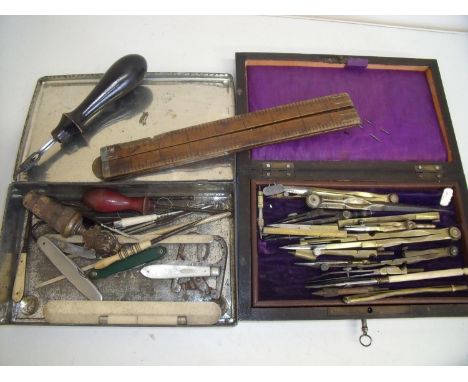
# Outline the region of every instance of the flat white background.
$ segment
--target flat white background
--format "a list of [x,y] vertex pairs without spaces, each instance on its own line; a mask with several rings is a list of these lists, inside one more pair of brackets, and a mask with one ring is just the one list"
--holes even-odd
[[[294,18],[264,17],[76,17],[0,17],[0,126],[2,130],[0,137],[0,214],[2,214],[7,187],[12,178],[14,163],[27,111],[37,79],[45,75],[102,72],[119,57],[128,53],[139,53],[145,56],[149,64],[149,71],[194,71],[235,73],[234,52],[241,51],[286,52],[433,58],[438,60],[463,163],[468,167],[468,110],[467,106],[468,78],[468,34],[416,30]],[[372,348],[364,349],[356,342],[360,332],[360,321],[261,322],[241,322],[234,328],[151,328],[31,327],[0,326],[0,364],[303,364],[468,364],[468,318],[413,319],[369,320],[369,329],[374,341]]]

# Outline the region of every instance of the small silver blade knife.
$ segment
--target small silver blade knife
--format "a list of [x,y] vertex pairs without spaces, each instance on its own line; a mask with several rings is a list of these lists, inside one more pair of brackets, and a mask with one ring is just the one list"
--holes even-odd
[[82,272],[75,263],[71,260],[47,237],[41,236],[37,241],[38,245],[41,250],[58,270],[87,298],[90,300],[102,300],[102,295],[96,287]]
[[202,277],[219,276],[220,272],[220,268],[213,266],[191,265],[167,264],[157,264],[151,265],[142,268],[140,272],[146,277],[154,279],[172,279],[176,278],[197,277]]

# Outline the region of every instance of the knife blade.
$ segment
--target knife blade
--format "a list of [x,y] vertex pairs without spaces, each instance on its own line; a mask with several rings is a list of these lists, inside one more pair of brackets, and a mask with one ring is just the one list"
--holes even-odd
[[89,300],[102,300],[102,295],[96,287],[82,272],[75,263],[71,260],[51,241],[47,237],[41,236],[37,241],[38,245],[41,250],[57,269]]
[[48,237],[50,241],[66,254],[68,254],[68,258],[71,259],[77,257],[88,259],[96,259],[96,254],[94,249],[88,249],[84,247],[76,245],[72,243],[64,241],[54,238]]

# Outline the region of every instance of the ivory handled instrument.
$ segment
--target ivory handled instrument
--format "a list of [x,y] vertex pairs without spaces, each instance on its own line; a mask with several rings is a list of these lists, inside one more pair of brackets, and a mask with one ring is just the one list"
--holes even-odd
[[22,249],[18,257],[18,262],[14,281],[12,293],[12,299],[14,302],[19,303],[23,297],[25,285],[26,265],[27,256],[29,240],[29,233],[31,228],[32,214],[28,211],[26,223],[24,239]]
[[360,280],[345,281],[331,284],[329,283],[309,285],[305,288],[320,289],[328,287],[335,287],[364,286],[373,285],[390,284],[404,282],[408,282],[425,280],[442,278],[466,276],[468,275],[468,268],[453,268],[449,269],[431,271],[397,275],[393,275]]
[[415,288],[411,288],[392,290],[378,291],[370,293],[358,294],[351,296],[346,296],[342,299],[344,303],[349,304],[360,303],[374,301],[390,297],[402,296],[409,295],[427,293],[454,293],[460,291],[464,291],[468,290],[468,285],[446,285],[442,286],[436,286]]
[[415,273],[404,275],[387,276],[389,277],[388,283],[393,283],[415,281],[430,279],[439,278],[451,277],[466,276],[468,275],[468,268],[453,268],[449,269],[431,271]]
[[337,221],[340,228],[349,225],[357,225],[359,224],[364,225],[368,223],[392,222],[411,221],[425,221],[440,222],[440,213],[435,211],[431,212],[426,212],[406,214],[387,216],[378,216],[359,218],[345,219]]
[[53,324],[112,325],[165,325],[169,326],[184,325],[194,326],[199,325],[215,325],[221,317],[221,310],[218,304],[211,302],[177,302],[133,301],[87,301],[79,300],[73,301],[53,300],[47,302],[44,308],[44,315],[46,322]]
[[113,227],[120,229],[125,228],[144,223],[156,221],[169,216],[176,215],[183,213],[185,211],[172,211],[174,212],[169,212],[162,214],[151,214],[139,216],[124,218],[113,222]]
[[423,272],[425,269],[417,268],[407,269],[406,266],[382,266],[384,267],[374,268],[344,270],[324,273],[308,280],[311,282],[322,282],[322,283],[347,281],[353,279],[362,279],[368,277],[390,276],[393,275],[405,275],[409,273],[414,273]]
[[12,300],[17,303],[20,302],[24,295],[25,281],[26,266],[27,252],[22,251],[19,255],[18,259],[18,263],[14,282],[12,296]]
[[[183,234],[171,236],[159,242],[161,244],[207,244],[212,243],[214,239],[212,235],[198,234]],[[116,235],[120,244],[132,244],[136,243],[153,238],[159,236],[154,234],[149,233],[142,235],[135,235],[134,238],[130,238],[119,235]],[[80,235],[74,235],[70,237],[65,238],[58,234],[48,234],[44,236],[54,239],[57,239],[71,243],[78,244],[83,244],[83,237]]]

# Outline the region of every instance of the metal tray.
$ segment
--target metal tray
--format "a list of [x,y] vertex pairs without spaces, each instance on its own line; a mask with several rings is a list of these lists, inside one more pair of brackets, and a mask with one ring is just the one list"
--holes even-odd
[[[13,183],[10,188],[7,199],[2,236],[0,242],[0,284],[12,287],[16,268],[17,255],[21,249],[26,236],[25,231],[26,212],[21,204],[23,196],[32,189],[62,201],[79,200],[84,191],[93,186],[79,184],[57,184]],[[9,301],[0,304],[0,323],[45,323],[42,308],[48,300],[82,300],[86,299],[66,280],[37,289],[37,284],[61,275],[38,248],[34,240],[30,236],[28,243],[25,290],[24,296],[36,296],[40,305],[34,314],[25,314],[20,303]],[[104,279],[96,280],[95,284],[102,294],[104,300],[119,301],[211,301],[210,296],[195,289],[189,289],[178,292],[171,289],[171,280],[152,280],[141,276],[139,267]],[[223,197],[225,207],[233,209],[233,184],[228,182],[155,182],[151,183],[126,184],[120,183],[102,184],[106,187],[111,187],[130,196],[186,194]],[[225,240],[227,248],[224,278],[221,296],[217,302],[223,312],[218,324],[236,324],[236,291],[234,233],[234,220],[232,216],[210,224],[193,229],[198,233],[220,236]],[[203,262],[214,264],[222,258],[224,251],[223,246],[218,242],[212,242],[210,246],[209,254]],[[167,253],[161,263],[176,261],[179,245],[166,244]],[[206,250],[190,243],[185,249],[188,259],[197,262],[197,250]],[[73,260],[80,266],[84,266],[95,261],[77,258]],[[214,289],[216,280],[213,278],[206,278],[208,285]]]
[[[92,163],[99,155],[102,146],[144,138],[194,125],[201,123],[233,116],[235,112],[234,101],[234,88],[232,76],[228,74],[190,73],[147,73],[142,86],[104,110],[90,123],[94,124],[83,138],[79,137],[60,150],[60,145],[53,146],[43,158],[41,164],[28,173],[18,175],[17,181],[44,182],[96,182],[101,181],[92,172]],[[93,88],[102,75],[80,75],[50,76],[39,79],[32,99],[18,153],[16,167],[33,152],[49,139],[51,130],[55,127],[63,113],[74,109]],[[134,180],[138,181],[233,180],[235,156],[227,156],[154,174],[141,176]]]
[[[147,137],[209,121],[233,116],[235,112],[233,76],[226,74],[196,73],[147,73],[142,86],[104,110],[92,121],[93,125],[84,137],[65,147],[53,147],[43,158],[40,165],[27,174],[20,174],[9,187],[0,239],[0,323],[9,324],[45,323],[42,307],[49,300],[83,300],[83,296],[66,280],[38,289],[36,285],[59,274],[30,237],[28,248],[25,289],[25,295],[35,295],[40,305],[34,314],[25,314],[21,304],[11,302],[11,291],[16,271],[18,255],[25,240],[26,212],[22,205],[22,198],[31,189],[63,201],[79,200],[84,191],[96,185],[113,188],[130,196],[149,196],[183,194],[224,196],[227,205],[234,213],[235,188],[234,184],[235,156],[228,156],[114,183],[102,183],[92,172],[92,163],[99,154],[101,146]],[[74,109],[97,83],[101,74],[50,76],[39,79],[31,102],[16,161],[16,166],[50,138],[50,132],[57,124],[62,113]],[[137,268],[105,279],[96,280],[96,285],[101,292],[104,300],[121,301],[202,301],[211,300],[210,296],[194,288],[176,293],[169,280],[150,280],[142,276]],[[218,324],[231,325],[237,322],[234,215],[228,218],[197,228],[196,232],[218,235],[224,239],[227,245],[226,264],[221,297],[216,301],[223,311]],[[204,262],[214,264],[222,257],[223,248],[218,242],[214,242]],[[176,261],[178,245],[168,245],[164,262]],[[187,245],[186,250],[189,260],[198,260],[195,245]],[[216,282],[215,278],[206,278],[208,285],[213,288]],[[87,261],[76,259],[78,266],[86,265]]]

